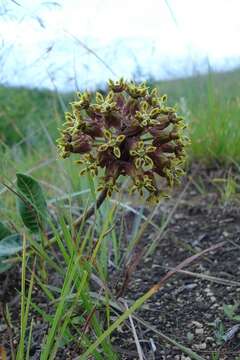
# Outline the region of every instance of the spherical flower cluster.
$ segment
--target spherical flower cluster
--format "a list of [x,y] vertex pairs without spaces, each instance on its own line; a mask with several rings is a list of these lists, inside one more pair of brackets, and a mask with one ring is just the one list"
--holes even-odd
[[108,92],[105,96],[97,92],[94,98],[87,92],[77,94],[78,99],[71,104],[72,111],[65,114],[66,121],[61,132],[61,136],[58,140],[58,146],[60,154],[63,158],[69,157],[71,153],[81,154],[80,158],[77,162],[83,166],[81,174],[88,172],[95,176],[101,167],[104,171],[104,175],[101,179],[101,189],[107,189],[107,193],[110,197],[112,192],[119,189],[117,181],[120,175],[130,176],[132,180],[131,193],[137,191],[142,195],[148,192],[148,200],[158,200],[162,193],[158,185],[158,176],[166,179],[168,186],[172,186],[183,173],[183,165],[185,157],[184,149],[187,141],[183,134],[184,125],[182,117],[178,116],[175,109],[166,105],[167,95],[160,96],[156,88],[150,91],[145,83],[138,84],[121,79],[115,82],[110,80],[108,84]]

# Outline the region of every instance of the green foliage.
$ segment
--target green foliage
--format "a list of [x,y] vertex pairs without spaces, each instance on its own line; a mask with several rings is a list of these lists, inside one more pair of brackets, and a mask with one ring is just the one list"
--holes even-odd
[[240,120],[239,116],[240,112],[240,99],[239,92],[240,68],[231,72],[221,73],[212,73],[211,71],[206,75],[198,75],[189,78],[160,82],[158,86],[160,90],[168,93],[173,103],[177,103],[184,113],[188,120],[190,133],[191,143],[190,151],[191,155],[194,159],[200,159],[209,162],[213,160],[226,163],[231,162],[231,160],[240,161]]
[[232,305],[230,304],[225,304],[223,305],[223,309],[225,316],[227,316],[229,320],[236,321],[236,322],[240,322],[240,315],[237,314],[237,310],[239,309],[239,303],[236,303]]
[[57,133],[55,124],[56,118],[60,117],[62,110],[56,93],[44,90],[31,90],[23,88],[16,88],[0,87],[0,101],[1,105],[0,122],[0,140],[10,145],[22,140],[25,137],[41,129],[41,122],[48,128],[53,136]]
[[26,227],[33,232],[38,232],[40,228],[43,228],[44,223],[46,219],[47,213],[47,206],[43,192],[41,187],[39,183],[32,177],[24,174],[18,173],[17,176],[17,188],[20,195],[17,200],[18,204],[19,211],[22,219]]
[[[183,112],[189,124],[189,129],[191,141],[190,153],[193,158],[208,161],[217,160],[221,162],[228,162],[232,160],[240,161],[240,128],[239,124],[240,102],[239,90],[240,70],[224,73],[211,73],[204,75],[199,75],[189,78],[167,81],[158,82],[157,85],[161,93],[168,93],[172,105],[177,104],[179,109]],[[59,95],[53,92],[48,91],[30,90],[22,88],[12,88],[0,87],[1,114],[0,115],[0,140],[11,145],[30,136],[32,141],[37,130],[40,135],[43,133],[41,125],[45,126],[48,130],[50,135],[55,139],[57,135],[57,129],[56,122],[59,127],[63,117],[64,104],[66,104],[73,98],[73,94],[63,94]],[[45,136],[35,136],[34,141],[42,142],[45,138]],[[156,82],[152,85],[156,86]]]
[[[35,179],[30,176],[24,174],[18,173],[17,176],[17,189],[19,197],[17,199],[17,203],[20,214],[24,224],[30,231],[35,232],[39,232],[39,230],[43,228],[47,215],[47,205],[43,193],[42,189],[40,185]],[[20,234],[14,234],[0,221],[0,272],[6,271],[11,267],[10,262],[4,261],[22,250],[22,238]]]
[[213,325],[215,329],[214,331],[215,339],[217,344],[220,345],[224,344],[225,340],[225,338],[226,330],[223,323],[220,319],[216,319],[212,325]]
[[0,256],[0,273],[6,272],[7,271],[11,268],[11,264],[10,264],[6,262],[3,261],[7,259],[4,257],[1,258]]
[[13,234],[1,240],[0,245],[0,258],[10,256],[15,254],[22,250],[22,240],[20,235],[18,234]]
[[240,185],[235,176],[231,174],[230,170],[229,172],[225,178],[217,178],[213,179],[213,183],[217,188],[221,196],[221,198],[224,204],[226,204],[231,201],[236,200],[239,196]]
[[239,314],[237,314],[239,307],[239,303],[235,302],[234,304],[224,304],[223,307],[223,311],[226,319],[229,321],[237,323],[233,326],[231,326],[228,330],[226,327],[225,323],[225,319],[221,320],[218,318],[212,323],[208,324],[214,327],[214,333],[217,345],[222,345],[227,342],[230,341],[239,330],[239,326],[240,316]]
[[8,257],[14,255],[20,251],[22,247],[21,242],[21,238],[19,234],[12,234],[11,230],[3,223],[0,220],[0,273],[7,271],[11,266],[11,264],[6,262],[4,262]]
[[211,355],[211,360],[219,360],[220,359],[220,355],[218,351],[214,351]]
[[[56,220],[56,228],[51,229],[54,234],[54,243],[52,247],[36,241],[35,233],[27,232],[24,247],[19,236],[5,233],[2,246],[4,256],[0,257],[0,272],[10,267],[10,263],[3,262],[16,254],[22,259],[21,322],[20,336],[16,360],[31,358],[29,352],[33,343],[32,336],[34,329],[33,314],[36,313],[40,320],[46,327],[47,331],[42,341],[45,347],[41,350],[43,359],[54,358],[55,354],[68,344],[78,346],[81,354],[91,349],[93,358],[100,359],[114,359],[116,355],[111,343],[112,330],[125,321],[130,313],[115,298],[108,287],[108,272],[110,256],[118,270],[126,259],[120,246],[124,233],[121,224],[120,229],[112,227],[116,204],[131,212],[131,208],[122,197],[114,202],[114,210],[110,201],[104,204],[103,212],[96,212],[95,220],[83,224],[75,237],[71,230],[73,222],[72,214],[83,212],[88,203],[93,200],[87,179],[79,176],[78,168],[69,161],[56,161],[54,142],[57,128],[61,119],[58,108],[56,94],[32,90],[0,88],[0,99],[4,104],[0,120],[0,139],[11,145],[20,140],[26,145],[26,136],[32,142],[27,151],[22,151],[21,147],[3,145],[5,150],[0,161],[0,179],[15,181],[16,168],[22,172],[28,171],[38,178],[44,179],[47,193]],[[239,161],[239,121],[238,86],[240,71],[227,74],[219,74],[159,83],[159,88],[169,93],[172,103],[178,103],[190,123],[190,132],[192,143],[190,150],[193,158],[226,162],[231,158]],[[24,182],[16,191],[23,196],[20,200],[28,214],[28,229],[39,231],[39,223],[44,220],[46,212],[46,203],[41,194],[40,208],[35,192],[40,195],[35,184],[30,191],[32,182],[27,175],[18,174],[18,178],[26,175]],[[160,224],[156,224],[150,213],[148,217],[133,209],[137,220],[128,246],[131,250],[141,237],[145,226],[152,226],[161,233],[170,219],[165,220]],[[0,219],[11,219],[18,232],[22,233],[22,223],[16,215],[14,197],[1,186]],[[226,331],[223,325],[215,324],[216,334],[219,344],[224,344]],[[170,344],[194,359],[200,358],[178,343],[165,339]],[[42,293],[41,304],[32,292],[33,284],[38,293]],[[228,315],[235,321],[237,314],[227,308]],[[130,308],[131,313],[141,305],[138,300]],[[227,194],[233,192],[232,182],[228,183]],[[92,193],[95,194],[94,181],[89,174],[91,181]],[[131,95],[137,96],[135,88],[130,88]],[[42,306],[43,297],[49,306]],[[56,284],[51,281],[55,276],[58,280]],[[32,136],[37,130],[38,136]],[[4,233],[0,224],[0,233]],[[69,102],[64,95],[64,102]],[[102,98],[98,95],[100,103]]]
[[13,234],[1,239],[0,244],[0,273],[4,272],[11,268],[11,264],[4,261],[11,256],[16,254],[22,250],[22,239],[20,235],[18,234]]
[[0,221],[0,241],[6,237],[12,234],[11,233],[11,232],[5,224]]

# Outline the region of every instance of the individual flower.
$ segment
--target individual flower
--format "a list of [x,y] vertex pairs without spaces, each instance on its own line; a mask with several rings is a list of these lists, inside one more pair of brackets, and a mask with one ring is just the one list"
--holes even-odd
[[149,155],[154,152],[156,151],[157,147],[150,145],[145,145],[143,140],[139,141],[140,142],[135,143],[135,146],[133,150],[130,150],[130,154],[134,159],[134,164],[137,169],[144,167],[153,167],[153,161]]
[[121,156],[120,144],[123,142],[126,137],[124,134],[117,135],[114,136],[111,131],[104,129],[103,132],[104,136],[106,140],[106,143],[103,144],[98,147],[98,151],[100,152],[104,152],[108,150],[110,148],[116,158],[120,158]]
[[156,88],[150,91],[149,87],[144,83],[140,84],[125,81],[121,78],[117,81],[109,80],[109,88],[105,95],[99,92],[92,96],[87,92],[77,94],[77,99],[71,103],[71,111],[65,114],[66,120],[61,131],[61,135],[57,142],[60,155],[64,158],[69,157],[72,153],[79,154],[80,158],[76,161],[83,166],[81,174],[88,172],[94,176],[99,173],[99,169],[103,169],[103,175],[100,179],[99,190],[105,190],[110,197],[119,188],[117,181],[120,176],[129,176],[132,180],[132,184],[129,188],[130,193],[138,192],[143,196],[148,193],[148,199],[156,201],[162,196],[163,192],[160,186],[159,178],[165,178],[169,188],[177,183],[184,172],[183,168],[185,157],[185,150],[188,140],[184,135],[185,124],[182,117],[177,114],[176,109],[167,105],[167,96],[159,94]]

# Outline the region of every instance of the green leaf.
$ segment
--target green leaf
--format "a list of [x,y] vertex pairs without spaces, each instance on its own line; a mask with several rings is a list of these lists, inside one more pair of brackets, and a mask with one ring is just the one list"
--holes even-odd
[[22,239],[20,235],[18,234],[15,234],[8,236],[1,240],[0,245],[0,261],[2,260],[1,257],[5,257],[13,255],[17,253],[22,250]]
[[6,260],[7,256],[13,255],[22,249],[21,240],[21,236],[18,234],[11,234],[11,232],[1,221],[0,224],[0,273],[2,273],[8,270],[12,267],[12,264],[8,263],[4,263],[4,260]]
[[12,267],[12,264],[2,262],[2,260],[0,260],[0,274],[8,270]]
[[37,180],[36,180],[30,176],[21,173],[17,173],[17,186],[20,197],[18,199],[18,205],[19,211],[25,226],[33,232],[38,232],[43,225],[45,221],[47,214],[47,205],[43,193],[42,189],[40,185]]
[[0,240],[1,240],[6,237],[10,235],[11,235],[11,231],[0,221]]
[[240,319],[240,315],[237,314],[237,311],[239,307],[239,303],[235,303],[234,305],[230,305],[224,304],[223,306],[223,310],[225,314],[230,320],[239,321]]

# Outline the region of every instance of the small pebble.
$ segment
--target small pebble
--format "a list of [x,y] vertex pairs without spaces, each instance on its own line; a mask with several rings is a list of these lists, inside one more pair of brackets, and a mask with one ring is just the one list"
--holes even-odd
[[204,327],[202,326],[204,325],[197,321],[192,321],[192,324],[197,327],[200,328]]
[[195,330],[195,334],[200,335],[202,335],[204,332],[203,328],[196,328]]
[[7,327],[7,325],[3,324],[1,325],[0,326],[0,332],[2,332],[6,331]]
[[205,341],[206,339],[206,342],[213,343],[214,342],[214,338],[212,337],[206,337]]
[[207,346],[207,344],[206,343],[202,343],[200,344],[196,344],[195,347],[197,350],[205,350]]

